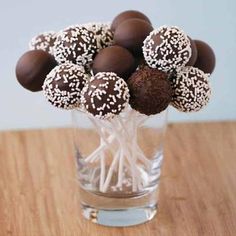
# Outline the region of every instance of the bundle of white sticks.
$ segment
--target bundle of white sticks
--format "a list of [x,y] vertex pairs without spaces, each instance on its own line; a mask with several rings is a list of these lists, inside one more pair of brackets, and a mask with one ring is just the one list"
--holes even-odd
[[[117,180],[116,187],[122,190],[124,179],[124,172],[126,171],[131,178],[132,190],[134,192],[142,189],[145,184],[145,178],[142,178],[142,169],[139,168],[138,162],[143,164],[147,170],[150,166],[150,162],[143,152],[139,146],[137,137],[138,129],[144,123],[148,117],[137,112],[130,108],[128,108],[118,116],[117,116],[111,120],[100,120],[88,114],[90,120],[93,124],[97,132],[100,136],[100,146],[93,152],[85,158],[85,162],[91,163],[100,161],[99,191],[105,192],[109,189],[112,177],[116,171],[117,174]],[[113,157],[112,161],[107,171],[106,164],[106,153],[108,151],[111,153]]]

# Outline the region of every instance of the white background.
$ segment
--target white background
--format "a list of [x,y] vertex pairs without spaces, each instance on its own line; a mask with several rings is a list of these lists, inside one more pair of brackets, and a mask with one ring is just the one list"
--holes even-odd
[[65,126],[70,124],[70,112],[62,111],[55,109],[47,103],[41,93],[32,93],[25,90],[17,83],[14,70],[16,62],[20,55],[27,50],[28,41],[37,33],[49,30],[59,30],[71,24],[81,23],[95,21],[111,21],[116,14],[124,10],[131,9],[137,9],[147,14],[152,21],[155,27],[165,24],[170,25],[176,25],[180,27],[194,39],[201,39],[207,42],[214,48],[217,59],[217,67],[211,78],[211,82],[213,93],[211,101],[207,107],[202,111],[198,113],[186,114],[170,109],[169,120],[174,121],[231,120],[236,119],[236,80],[235,71],[236,65],[235,61],[236,53],[236,0],[230,0],[218,1],[214,0],[200,0],[196,1],[182,0],[166,0],[160,1],[154,0],[146,1],[142,0],[116,1],[103,0],[95,1],[68,0],[62,2],[54,0],[26,1],[27,0],[15,1],[6,1],[0,0],[0,98],[0,130],[30,128],[35,128]]

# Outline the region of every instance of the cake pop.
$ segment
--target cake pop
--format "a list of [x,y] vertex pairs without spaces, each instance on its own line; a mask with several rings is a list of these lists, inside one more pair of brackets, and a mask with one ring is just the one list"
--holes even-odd
[[209,75],[205,73],[199,69],[194,67],[186,66],[174,76],[171,83],[172,84],[173,94],[171,105],[180,111],[185,112],[196,112],[203,108],[208,102],[210,98],[211,92],[208,80]]

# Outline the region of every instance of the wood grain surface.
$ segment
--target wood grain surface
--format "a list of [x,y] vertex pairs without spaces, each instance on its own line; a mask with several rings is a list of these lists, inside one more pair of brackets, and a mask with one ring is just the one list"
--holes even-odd
[[79,202],[78,186],[76,180],[76,172],[73,151],[72,133],[70,129],[60,129],[8,132],[0,132],[0,236],[88,236],[171,236],[236,236],[236,122],[227,123],[173,124],[168,127],[165,146],[165,156],[160,189],[160,208],[157,216],[151,222],[138,226],[126,228],[109,228],[92,224],[81,217]]

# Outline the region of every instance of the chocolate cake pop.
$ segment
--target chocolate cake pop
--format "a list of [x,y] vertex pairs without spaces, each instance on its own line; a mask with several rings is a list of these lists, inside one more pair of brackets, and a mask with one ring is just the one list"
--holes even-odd
[[47,76],[44,82],[43,87],[44,93],[47,99],[50,103],[56,107],[61,108],[68,109],[72,109],[80,105],[80,99],[81,91],[83,88],[89,77],[85,72],[84,68],[80,66],[73,64],[67,63],[59,65],[52,70]]
[[85,28],[94,33],[97,43],[97,49],[99,50],[106,47],[110,46],[114,43],[113,42],[114,35],[110,28],[110,24],[108,23],[99,23],[93,22],[95,23],[88,23],[83,25]]
[[195,43],[194,40],[192,40],[188,35],[188,37],[190,41],[191,53],[192,51],[191,56],[187,64],[185,65],[188,66],[194,66],[195,63],[197,59],[198,51],[197,53],[197,48]]
[[157,68],[160,70],[167,72],[175,70],[180,68],[184,66],[189,60],[191,56],[191,50],[190,41],[186,34],[181,30],[178,27],[172,26],[173,27],[163,26],[158,29],[151,32],[144,42],[143,49],[143,53],[146,61],[149,66],[153,68]]
[[114,73],[110,72],[100,72],[95,75],[86,85],[82,91],[81,101],[87,111],[96,117],[102,119],[112,119],[116,115],[123,111],[128,103],[129,99],[129,90],[127,85],[125,81]]
[[129,11],[125,11],[116,16],[113,20],[111,26],[111,30],[114,31],[115,31],[118,26],[123,22],[129,19],[140,19],[145,21],[150,24],[151,24],[151,23],[148,17],[142,13],[138,11],[132,10],[127,10]]
[[199,69],[194,67],[184,67],[181,71],[180,70],[173,79],[171,85],[172,83],[173,95],[171,105],[183,112],[194,112],[198,111],[205,106],[208,102],[210,98],[211,91],[209,85],[208,79],[208,75]]
[[172,94],[172,90],[170,82],[168,79],[168,74],[159,70],[150,68],[146,66],[136,71],[127,81],[130,92],[130,104],[132,108],[138,111],[143,114],[148,115],[153,115],[159,113],[167,108],[167,107],[171,101]]
[[45,79],[47,75],[57,64],[57,63],[52,55],[42,50],[31,50],[22,55],[18,61],[16,67],[16,71],[15,69],[17,79],[20,84],[25,88],[33,92],[40,91],[42,90],[42,86]]
[[92,69],[94,74],[98,73],[99,72],[113,72],[124,79],[126,79],[134,72],[135,68],[135,60],[131,53],[126,49],[119,46],[111,46],[104,49],[103,49],[98,53],[93,62]]
[[200,69],[206,73],[207,73],[211,74],[214,70],[215,66],[215,55],[213,49],[206,43],[202,41],[198,40],[194,40],[195,43],[198,51],[198,55],[195,65],[194,63],[194,67],[196,67]]
[[29,46],[30,50],[42,50],[47,52],[53,55],[53,49],[54,43],[56,39],[56,33],[52,31],[48,31],[50,32],[45,32],[38,35],[32,38],[30,42],[29,41]]
[[150,24],[143,20],[137,19],[130,19],[121,23],[116,29],[114,34],[114,38],[115,44],[123,47],[128,49],[130,51],[135,55],[142,55],[142,48],[143,42],[145,39],[153,29],[153,28]]
[[85,27],[77,25],[78,26],[71,26],[60,32],[58,34],[53,48],[55,57],[58,62],[58,63],[62,63],[69,62],[80,65],[85,65],[91,63],[93,57],[97,50],[97,44],[94,33],[93,32],[86,29]]

